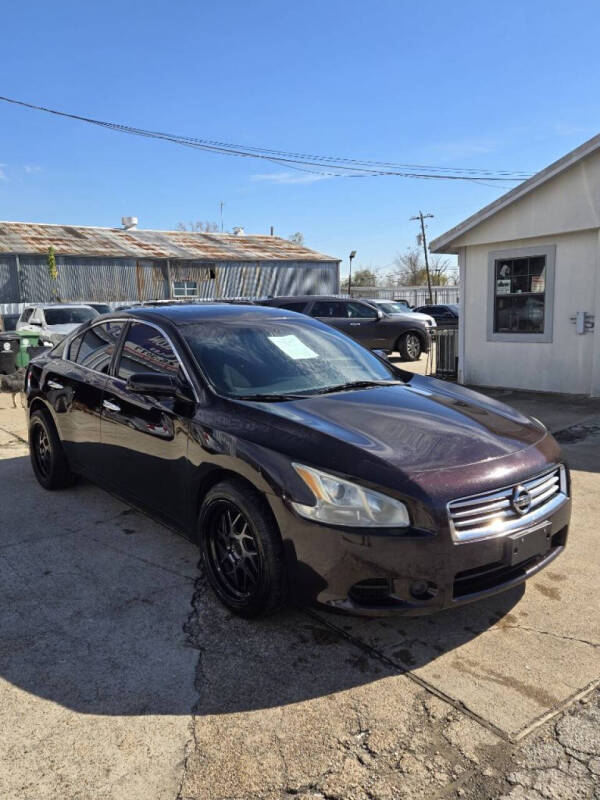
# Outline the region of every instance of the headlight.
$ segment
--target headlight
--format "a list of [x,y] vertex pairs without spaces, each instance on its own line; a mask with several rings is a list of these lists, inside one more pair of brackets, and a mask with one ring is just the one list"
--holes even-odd
[[547,426],[539,419],[533,416],[529,417],[540,426],[543,430],[547,432]]
[[405,504],[395,499],[326,473],[294,462],[293,467],[315,497],[315,505],[308,505],[292,502],[292,506],[297,513],[306,518],[327,524],[334,525],[362,527],[405,527],[410,524],[408,512]]

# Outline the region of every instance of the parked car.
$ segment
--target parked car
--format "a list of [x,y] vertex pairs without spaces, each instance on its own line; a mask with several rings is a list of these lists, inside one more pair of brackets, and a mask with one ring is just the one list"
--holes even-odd
[[431,304],[421,306],[415,309],[416,312],[430,315],[435,319],[438,327],[449,328],[458,328],[459,308],[458,304]]
[[414,311],[412,308],[400,302],[380,299],[367,299],[368,303],[380,309],[389,316],[396,317],[406,317],[407,314],[411,314],[410,320],[420,319],[430,328],[436,328],[436,320],[430,315]]
[[19,314],[5,314],[1,315],[0,326],[0,330],[8,331],[12,331],[16,330],[16,326],[19,320],[20,316]]
[[429,328],[424,321],[407,315],[404,320],[390,316],[364,301],[346,299],[333,296],[311,296],[277,297],[264,301],[265,305],[301,312],[330,325],[343,332],[368,348],[399,352],[402,359],[406,361],[417,361],[423,352],[428,352],[430,348],[430,339]]
[[464,388],[402,371],[327,325],[309,317],[277,308],[209,304],[135,309],[95,319],[28,366],[25,380],[32,468],[40,484],[47,489],[66,488],[81,474],[175,526],[198,543],[206,573],[217,596],[233,611],[251,617],[271,611],[291,595],[296,602],[316,601],[329,607],[367,614],[391,613],[418,614],[456,606],[516,586],[553,561],[566,546],[570,512],[569,474],[556,442],[541,423],[501,403]]
[[98,316],[98,312],[88,305],[80,304],[49,304],[45,305],[27,305],[20,316],[16,326],[16,331],[30,331],[39,333],[41,338],[55,344],[80,325]]
[[85,305],[88,305],[100,314],[109,313],[112,311],[111,307],[108,303],[94,302],[86,302]]

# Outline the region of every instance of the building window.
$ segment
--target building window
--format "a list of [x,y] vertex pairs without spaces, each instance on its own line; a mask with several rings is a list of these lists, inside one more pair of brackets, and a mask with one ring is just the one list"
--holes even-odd
[[545,285],[546,259],[544,255],[530,257],[495,260],[495,288],[494,333],[544,333]]
[[511,341],[549,342],[552,338],[554,292],[555,246],[522,248],[489,253],[488,330],[488,340]]
[[173,282],[173,297],[177,298],[190,297],[198,297],[198,287],[196,281],[182,280]]

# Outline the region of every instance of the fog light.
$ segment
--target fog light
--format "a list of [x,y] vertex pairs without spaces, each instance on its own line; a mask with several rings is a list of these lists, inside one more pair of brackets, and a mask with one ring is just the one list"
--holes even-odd
[[416,580],[411,583],[410,590],[411,595],[416,599],[426,599],[435,595],[435,587],[426,580]]

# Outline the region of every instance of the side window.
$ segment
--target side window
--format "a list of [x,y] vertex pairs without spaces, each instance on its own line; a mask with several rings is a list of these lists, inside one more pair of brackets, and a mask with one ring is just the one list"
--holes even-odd
[[298,312],[302,312],[307,304],[303,302],[294,301],[296,302],[288,302],[280,304],[278,307],[286,310],[290,310]]
[[69,355],[69,359],[81,365],[99,372],[108,373],[110,364],[123,328],[124,322],[110,322],[93,326],[72,342]]
[[377,311],[364,303],[354,302],[349,302],[346,304],[347,310],[347,316],[351,318],[373,319],[377,319]]
[[154,327],[141,323],[133,323],[129,329],[121,354],[117,376],[125,381],[131,374],[149,372],[164,373],[176,377],[179,372],[179,362],[171,346],[164,336]]
[[343,318],[347,317],[346,307],[344,303],[339,301],[316,301],[313,306],[309,316],[321,318]]
[[23,310],[21,317],[21,322],[24,323],[28,322],[30,319],[34,310],[34,309],[30,307]]

